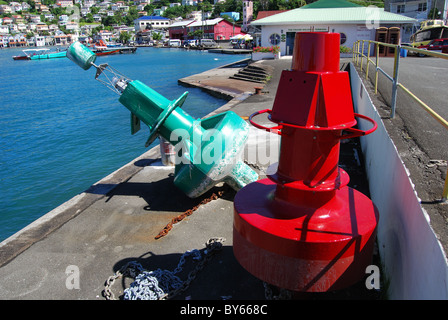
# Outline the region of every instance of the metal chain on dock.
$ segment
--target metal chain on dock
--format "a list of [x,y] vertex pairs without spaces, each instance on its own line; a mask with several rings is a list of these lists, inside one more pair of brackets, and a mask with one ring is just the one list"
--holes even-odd
[[279,295],[274,295],[274,293],[273,286],[263,281],[263,285],[265,290],[265,298],[268,300],[289,300],[292,298],[292,294],[290,290],[274,287],[279,291]]
[[264,168],[259,165],[255,163],[250,163],[246,160],[244,160],[244,163],[253,168],[260,171],[261,172],[265,172],[265,168]]
[[[198,249],[196,249],[186,252],[182,255],[176,268],[172,271],[158,269],[154,271],[146,271],[137,261],[130,261],[113,275],[106,280],[106,284],[103,293],[104,297],[108,300],[117,300],[111,289],[116,279],[122,278],[126,276],[136,279],[124,292],[123,299],[128,300],[164,300],[171,299],[187,289],[200,271],[201,271],[208,261],[210,261],[214,254],[222,248],[222,243],[226,240],[223,238],[212,238],[207,241],[203,257]],[[195,268],[189,273],[186,280],[182,281],[176,274],[182,272],[187,256],[193,256],[193,260],[199,261]]]
[[225,193],[227,189],[225,189],[214,193],[209,197],[202,200],[199,204],[195,206],[191,209],[187,210],[181,214],[171,220],[155,237],[156,240],[159,239],[164,236],[172,229],[173,225],[181,221],[186,217],[191,215],[195,211],[202,205],[206,204],[214,200],[216,200],[222,197]]

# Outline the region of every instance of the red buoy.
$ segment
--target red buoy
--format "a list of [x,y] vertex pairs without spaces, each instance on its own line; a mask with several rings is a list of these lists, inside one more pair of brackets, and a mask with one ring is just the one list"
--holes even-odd
[[[361,280],[372,259],[378,219],[378,210],[370,199],[358,191],[347,186],[350,176],[338,166],[339,158],[340,140],[369,134],[377,128],[376,123],[370,118],[354,113],[348,72],[339,71],[339,57],[340,37],[338,33],[296,33],[292,70],[283,70],[272,110],[264,110],[251,115],[250,120],[255,127],[270,130],[255,123],[252,117],[264,113],[269,113],[269,119],[278,124],[276,128],[281,136],[280,154],[277,172],[264,179],[251,183],[238,192],[234,201],[234,232],[233,246],[235,256],[241,265],[252,274],[265,282],[285,289],[306,292],[323,292],[345,288]],[[362,118],[372,123],[372,129],[365,131],[353,128],[357,122],[356,118]]]

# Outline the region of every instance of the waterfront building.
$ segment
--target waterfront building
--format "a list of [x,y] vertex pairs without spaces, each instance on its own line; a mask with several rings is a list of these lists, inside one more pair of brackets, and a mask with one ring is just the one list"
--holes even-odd
[[60,45],[65,46],[69,45],[77,40],[77,37],[72,34],[61,34],[59,35],[55,35],[54,38],[54,44],[56,45]]
[[134,22],[135,32],[142,31],[148,29],[157,29],[168,28],[170,25],[170,19],[159,16],[143,16],[134,20]]
[[231,23],[226,20],[222,18],[213,19],[201,21],[196,21],[192,23],[187,26],[187,33],[192,32],[192,33],[198,30],[202,30],[203,34],[202,38],[217,40],[229,40],[233,36],[241,33],[241,27]]
[[[261,28],[261,46],[279,46],[281,55],[292,55],[294,46],[295,32],[336,32],[341,34],[341,45],[351,48],[354,42],[361,39],[368,40],[375,40],[376,30],[380,27],[399,27],[402,32],[406,26],[413,25],[416,20],[405,16],[385,11],[384,9],[375,7],[365,7],[343,0],[321,0],[299,8],[291,10],[253,21],[251,25]],[[410,35],[404,35],[401,33],[403,43],[408,41]]]
[[9,36],[7,35],[0,35],[0,48],[4,48],[8,46],[8,42]]
[[23,34],[17,34],[13,36],[9,36],[8,41],[8,46],[11,47],[22,47],[27,45],[27,41],[25,35]]
[[146,44],[150,43],[152,35],[152,32],[149,30],[141,30],[135,33],[135,42],[138,44]]
[[181,21],[175,22],[169,26],[169,38],[172,39],[177,39],[184,40],[188,39],[188,33],[187,26],[196,21],[194,20],[185,20]]

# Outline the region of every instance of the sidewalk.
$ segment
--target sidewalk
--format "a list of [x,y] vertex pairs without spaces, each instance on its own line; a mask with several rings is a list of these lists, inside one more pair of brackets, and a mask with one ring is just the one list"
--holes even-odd
[[[234,257],[232,249],[233,215],[233,199],[235,192],[226,186],[218,187],[198,199],[190,199],[173,186],[173,167],[166,167],[161,164],[158,148],[154,148],[97,183],[83,193],[48,214],[17,234],[0,244],[0,299],[59,299],[105,300],[101,293],[105,287],[105,281],[129,261],[137,260],[146,270],[166,269],[175,270],[180,258],[188,250],[203,249],[209,239],[217,237],[225,238],[222,249],[206,264],[186,291],[178,295],[176,299],[209,300],[238,299],[262,300],[266,298],[262,281],[254,277],[241,267]],[[253,95],[253,87],[258,85],[238,80],[237,87],[230,87],[236,98],[219,109],[215,113],[231,109],[244,118],[259,110],[272,108],[281,71],[290,67],[291,59],[262,61],[274,68],[271,80],[264,87],[261,95]],[[365,180],[363,167],[359,165],[354,154],[360,148],[354,140],[341,145],[341,164],[351,177],[351,186],[368,195],[368,188]],[[372,299],[363,283],[358,287],[335,294],[330,294],[329,298]],[[117,299],[133,279],[116,280],[110,289]],[[187,212],[191,213],[160,238],[154,239],[172,220]],[[79,289],[67,289],[67,282],[73,272],[79,272]],[[260,144],[261,131],[252,127],[247,149],[253,144]],[[246,158],[247,162],[257,170],[263,179],[267,165]],[[188,258],[184,273],[180,276],[183,280],[194,267]],[[278,144],[263,145],[276,156]],[[273,126],[265,117],[260,116],[257,122]],[[278,136],[267,136],[275,141],[279,142]],[[213,77],[207,85],[213,87]],[[323,299],[329,296],[320,295]]]

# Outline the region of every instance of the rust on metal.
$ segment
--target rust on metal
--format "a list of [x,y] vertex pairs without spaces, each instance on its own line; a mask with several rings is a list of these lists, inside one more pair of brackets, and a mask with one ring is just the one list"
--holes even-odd
[[175,217],[164,227],[162,231],[158,232],[160,233],[155,236],[155,240],[159,239],[164,236],[172,229],[173,225],[181,221],[188,216],[189,216],[201,206],[206,204],[214,200],[216,200],[222,197],[225,193],[227,189],[228,188],[224,188],[223,190],[218,191],[214,193],[210,196],[204,199],[197,205],[192,208],[187,210],[181,214],[176,217]]

